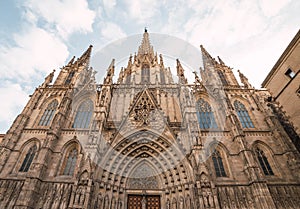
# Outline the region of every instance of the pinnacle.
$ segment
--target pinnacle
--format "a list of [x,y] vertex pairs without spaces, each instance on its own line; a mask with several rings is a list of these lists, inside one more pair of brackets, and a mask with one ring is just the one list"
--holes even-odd
[[149,36],[149,35],[146,28],[145,29],[141,45],[139,46],[138,53],[140,55],[149,54],[153,55],[154,54],[153,49],[153,48],[150,43]]
[[88,49],[84,52],[80,58],[77,58],[79,59],[75,62],[78,62],[79,65],[86,64],[88,65],[90,60],[92,48],[94,46],[90,45]]
[[210,64],[213,65],[217,63],[213,57],[212,59],[212,57],[203,46],[204,45],[200,45],[200,46],[202,53],[203,63],[205,67],[206,64]]

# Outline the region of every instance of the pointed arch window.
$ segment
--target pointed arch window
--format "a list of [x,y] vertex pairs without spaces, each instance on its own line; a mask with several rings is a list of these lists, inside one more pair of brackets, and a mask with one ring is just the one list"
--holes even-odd
[[165,74],[163,69],[160,69],[160,74],[161,84],[165,84]]
[[28,151],[19,170],[21,172],[26,172],[28,171],[33,160],[37,150],[37,146],[35,145],[33,145]]
[[73,176],[74,171],[75,169],[77,158],[78,152],[76,148],[75,148],[71,150],[68,154],[65,161],[65,166],[63,171],[63,175],[66,175]]
[[228,83],[224,75],[224,73],[218,70],[219,71],[217,71],[221,81],[223,85],[228,85]]
[[144,64],[142,67],[141,76],[141,83],[149,83],[150,81],[150,72],[149,65]]
[[71,84],[70,83],[75,73],[74,71],[71,71],[68,76],[66,80],[65,81],[65,85]]
[[217,151],[216,151],[212,154],[212,158],[216,174],[217,177],[226,177],[226,174],[223,163],[220,153]]
[[234,104],[235,109],[238,115],[238,116],[243,128],[254,128],[253,122],[252,121],[249,115],[247,110],[244,105],[240,102],[239,101],[235,101]]
[[48,126],[50,123],[56,110],[58,106],[58,101],[56,100],[54,100],[50,103],[49,103],[40,120],[39,123],[40,126]]
[[93,104],[91,100],[87,100],[87,101],[81,103],[76,113],[75,119],[73,124],[73,128],[82,128],[84,129],[89,127],[93,112]]
[[126,77],[125,83],[128,84],[130,84],[131,80],[131,74],[128,74]]
[[274,174],[270,165],[267,158],[264,153],[263,151],[258,148],[256,150],[257,157],[260,165],[263,170],[264,174],[267,175],[274,175]]
[[196,107],[197,115],[200,128],[204,129],[213,128],[217,128],[217,125],[215,119],[214,114],[210,105],[209,104],[209,103],[202,99],[199,99],[197,102]]

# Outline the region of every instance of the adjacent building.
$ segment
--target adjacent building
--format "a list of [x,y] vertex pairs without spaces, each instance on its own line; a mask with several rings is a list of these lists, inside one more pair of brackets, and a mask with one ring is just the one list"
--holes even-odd
[[291,134],[294,142],[299,151],[300,149],[300,137],[299,139],[300,131],[300,67],[300,29],[298,32],[285,50],[276,63],[263,82],[261,87],[267,88],[270,92],[272,96],[272,100],[278,103],[281,107],[281,111],[284,112],[287,119],[292,123],[288,124],[283,124],[287,130],[287,132]]

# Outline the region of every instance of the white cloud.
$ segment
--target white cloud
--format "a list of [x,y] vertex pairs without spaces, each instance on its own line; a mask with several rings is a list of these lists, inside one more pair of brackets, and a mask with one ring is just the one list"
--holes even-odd
[[116,0],[103,0],[103,5],[106,10],[112,10],[116,5]]
[[15,118],[20,111],[25,105],[29,98],[28,99],[28,94],[23,90],[19,84],[14,84],[6,82],[5,83],[5,87],[0,87],[0,100],[6,102],[1,102],[0,105],[0,122],[1,126],[0,127],[0,133],[4,133],[12,123]]
[[125,2],[127,6],[128,13],[130,18],[134,19],[137,23],[144,24],[149,24],[149,23],[154,16],[160,16],[160,12],[159,8],[161,3],[161,1],[157,0],[141,0],[137,1],[127,0]]
[[282,9],[291,1],[289,0],[258,0],[259,4],[265,16],[269,17],[277,15],[280,11]]
[[126,34],[121,28],[121,27],[114,23],[110,22],[104,22],[101,28],[101,35],[108,41],[109,41],[122,38],[126,36]]
[[93,31],[92,27],[95,17],[95,12],[88,8],[88,2],[85,0],[42,0],[44,1],[36,0],[28,0],[24,3],[24,7],[30,10],[32,14],[36,14],[36,18],[39,18],[49,23],[54,25],[54,27],[62,37],[66,37],[74,32],[80,32],[85,33]]
[[52,34],[42,29],[34,27],[30,27],[25,31],[19,34],[14,36],[15,46],[8,48],[0,47],[0,63],[1,69],[0,73],[2,78],[14,79],[19,81],[23,81],[32,82],[35,75],[40,72],[49,72],[53,69],[63,65],[65,61],[69,54],[67,47],[63,42]]

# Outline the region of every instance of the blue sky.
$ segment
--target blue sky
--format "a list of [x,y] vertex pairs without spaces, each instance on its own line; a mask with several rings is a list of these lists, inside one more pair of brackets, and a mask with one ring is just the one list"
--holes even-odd
[[44,81],[44,77],[54,69],[59,69],[74,55],[79,57],[90,44],[94,45],[94,53],[115,40],[134,34],[142,34],[146,25],[149,32],[172,35],[190,43],[196,47],[203,44],[213,57],[220,56],[226,64],[233,68],[235,72],[238,68],[247,76],[252,84],[258,88],[265,77],[299,29],[300,17],[300,0],[268,0],[238,1],[216,0],[203,1],[197,0],[143,0],[139,1],[127,0],[120,1],[113,0],[1,0],[0,5],[0,88],[0,133],[5,133],[15,118],[21,111],[36,87]]

